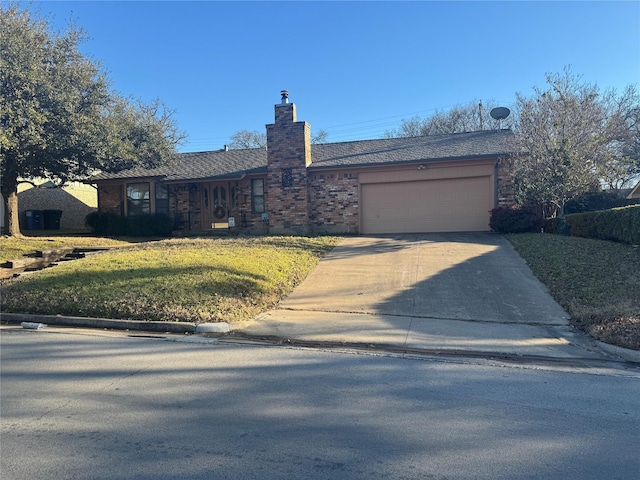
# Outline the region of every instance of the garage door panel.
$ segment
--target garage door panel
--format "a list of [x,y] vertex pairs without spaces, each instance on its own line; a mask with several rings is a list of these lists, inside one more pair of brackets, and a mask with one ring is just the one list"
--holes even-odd
[[490,175],[479,177],[421,181],[366,184],[362,185],[362,233],[408,233],[458,231],[488,231],[489,212],[493,206],[493,189]]

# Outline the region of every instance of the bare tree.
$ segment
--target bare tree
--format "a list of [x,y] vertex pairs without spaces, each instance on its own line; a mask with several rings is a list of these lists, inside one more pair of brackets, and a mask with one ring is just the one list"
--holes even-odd
[[635,86],[630,85],[618,96],[615,91],[607,91],[603,97],[603,101],[608,114],[608,120],[605,126],[606,135],[610,140],[605,158],[600,167],[600,174],[602,178],[602,183],[611,189],[621,189],[631,185],[640,177],[640,96]]
[[490,111],[497,106],[497,102],[493,101],[486,102],[475,100],[463,105],[458,105],[447,111],[437,111],[430,117],[422,118],[417,116],[410,119],[402,120],[401,126],[397,129],[385,132],[385,138],[402,137],[409,137],[469,132],[483,130],[493,130],[501,128],[511,128],[515,120],[511,117],[501,123],[490,116]]
[[257,131],[241,130],[232,135],[230,139],[231,140],[229,147],[233,149],[265,148],[267,144],[267,140],[266,133]]
[[410,119],[403,119],[400,127],[396,129],[388,130],[384,133],[384,138],[409,137],[414,137],[423,136],[423,127],[426,121],[427,120],[417,116]]
[[[257,131],[241,130],[232,135],[230,139],[231,141],[229,147],[233,149],[266,148],[267,140],[266,133]],[[316,144],[321,143],[325,143],[329,133],[322,129],[320,129],[316,135],[312,136],[311,143]]]
[[580,76],[573,74],[570,67],[566,67],[562,74],[547,74],[547,89],[534,88],[535,95],[530,98],[517,94],[519,121],[517,136],[521,148],[529,154],[516,160],[514,166],[517,201],[523,204],[541,204],[547,207],[547,216],[563,216],[566,202],[583,193],[601,188],[603,181],[611,185],[622,182],[630,160],[624,153],[624,148],[632,143],[633,128],[637,123],[633,113],[638,107],[638,96],[634,87],[630,87],[620,96],[613,90],[601,94],[597,85],[582,82]]
[[312,136],[311,141],[312,144],[318,144],[327,143],[328,133],[327,131],[323,129],[319,129],[317,133],[316,134]]

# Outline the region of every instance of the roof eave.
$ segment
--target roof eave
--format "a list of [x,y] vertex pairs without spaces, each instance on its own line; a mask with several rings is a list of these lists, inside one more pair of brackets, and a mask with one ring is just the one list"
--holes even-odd
[[118,176],[110,177],[106,178],[92,177],[82,182],[84,183],[90,183],[115,182],[125,180],[137,180],[150,179],[156,180],[166,178],[166,175],[137,175],[135,176],[129,176],[125,177]]

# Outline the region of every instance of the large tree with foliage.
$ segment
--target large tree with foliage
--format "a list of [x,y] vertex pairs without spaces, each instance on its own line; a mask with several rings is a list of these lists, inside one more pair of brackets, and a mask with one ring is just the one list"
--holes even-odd
[[632,85],[619,95],[615,90],[601,92],[597,85],[582,82],[581,77],[573,74],[570,68],[566,68],[562,74],[547,74],[547,89],[534,88],[535,96],[527,97],[517,94],[519,122],[517,134],[521,148],[528,153],[515,161],[516,192],[519,203],[541,204],[547,207],[547,216],[563,215],[566,202],[585,192],[599,189],[604,185],[616,187],[628,182],[638,164],[638,158],[632,158],[633,143],[637,140],[638,93]]
[[61,185],[68,181],[84,179],[98,170],[113,171],[139,164],[151,166],[169,161],[184,136],[177,128],[170,112],[157,101],[150,104],[131,101],[110,90],[107,78],[98,63],[80,53],[78,47],[85,37],[83,30],[71,26],[63,33],[53,32],[47,22],[37,18],[27,9],[22,10],[14,4],[0,6],[0,27],[2,34],[0,54],[0,156],[1,192],[7,204],[6,221],[9,235],[20,235],[17,192],[18,181],[36,177],[45,177]]
[[410,119],[403,119],[399,128],[386,131],[384,136],[388,138],[401,137],[410,137],[469,132],[484,130],[494,130],[500,128],[511,128],[513,124],[513,116],[501,122],[491,117],[490,113],[493,108],[500,106],[494,101],[479,101],[475,100],[463,105],[457,105],[449,110],[436,111],[433,115],[424,118],[417,116]]

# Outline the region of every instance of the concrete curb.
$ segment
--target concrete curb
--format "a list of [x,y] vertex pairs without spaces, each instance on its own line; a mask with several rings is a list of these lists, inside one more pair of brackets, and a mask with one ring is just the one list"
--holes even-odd
[[198,324],[195,328],[195,333],[229,333],[231,329],[228,323],[224,322],[220,322],[218,323],[206,323]]
[[598,341],[596,341],[597,346],[604,351],[609,354],[630,362],[640,363],[640,351],[624,348]]
[[59,316],[26,314],[2,313],[0,316],[1,321],[12,324],[19,324],[23,322],[42,323],[48,325],[67,326],[122,330],[133,330],[169,333],[202,333],[206,332],[219,333],[225,333],[231,330],[225,321],[218,324],[197,324],[189,322],[170,322],[148,321],[118,320],[97,318]]
[[[232,332],[232,327],[226,322],[196,324],[189,322],[170,322],[148,321],[116,320],[111,319],[80,317],[58,316],[30,314],[0,313],[0,321],[12,324],[19,324],[23,322],[40,323],[47,325],[68,326],[120,330],[128,330],[167,333],[215,333],[222,334]],[[629,362],[640,363],[640,351],[628,349],[596,341],[596,345],[602,350],[608,354]]]

